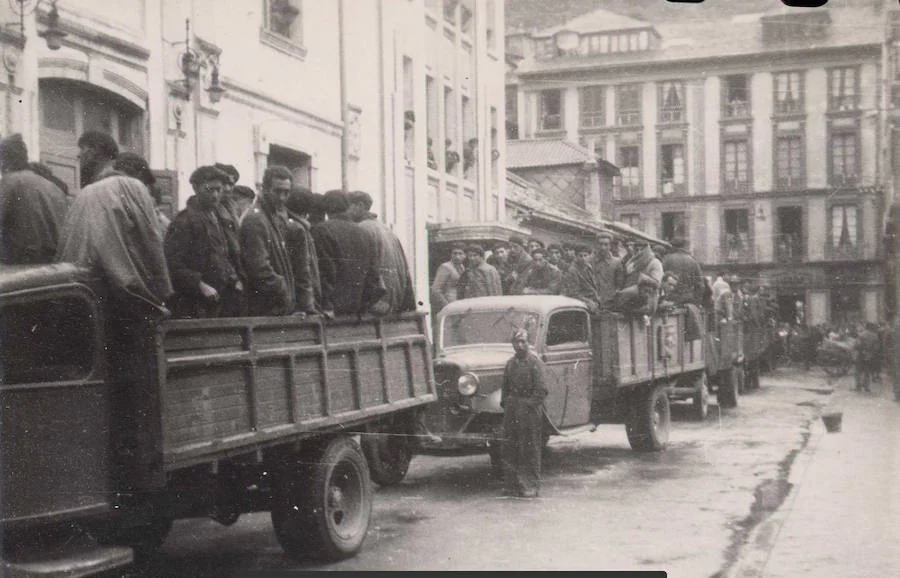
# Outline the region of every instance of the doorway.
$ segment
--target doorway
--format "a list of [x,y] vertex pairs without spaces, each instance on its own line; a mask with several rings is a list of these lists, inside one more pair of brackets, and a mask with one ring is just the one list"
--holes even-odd
[[279,165],[287,167],[291,172],[293,176],[293,186],[312,189],[312,171],[311,156],[302,152],[276,145],[270,145],[268,160],[268,166]]
[[798,206],[789,206],[777,208],[777,226],[775,247],[777,260],[781,262],[803,262],[803,240],[804,236],[803,227],[803,208]]

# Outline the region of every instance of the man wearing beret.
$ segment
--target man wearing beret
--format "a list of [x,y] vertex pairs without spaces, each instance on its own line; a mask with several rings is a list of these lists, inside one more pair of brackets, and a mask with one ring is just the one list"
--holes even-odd
[[624,266],[625,270],[624,288],[616,293],[616,298],[620,310],[652,316],[656,312],[659,291],[663,275],[663,268],[661,262],[656,257],[649,244],[646,240],[638,238],[633,243],[635,252],[626,262]]
[[294,313],[296,301],[295,278],[286,240],[289,226],[286,202],[293,185],[293,175],[285,166],[277,165],[267,167],[263,176],[262,193],[259,203],[245,215],[241,222],[240,231],[241,258],[247,279],[248,310],[250,315],[259,316],[290,315]]
[[176,294],[172,301],[173,312],[177,317],[196,318],[241,316],[244,309],[244,296],[239,249],[231,221],[229,216],[219,206],[225,183],[231,180],[227,174],[213,166],[201,166],[191,174],[190,181],[195,193],[188,199],[186,208],[175,217],[166,234],[165,250]]
[[459,299],[476,297],[502,295],[502,290],[500,276],[496,269],[484,260],[484,248],[477,244],[472,244],[466,247],[467,268],[460,278]]
[[546,365],[530,350],[528,332],[521,328],[512,337],[514,355],[506,364],[502,381],[500,406],[504,409],[502,457],[505,481],[505,493],[520,497],[533,498],[538,496],[541,480],[541,455],[543,447],[543,402],[548,393],[546,386]]

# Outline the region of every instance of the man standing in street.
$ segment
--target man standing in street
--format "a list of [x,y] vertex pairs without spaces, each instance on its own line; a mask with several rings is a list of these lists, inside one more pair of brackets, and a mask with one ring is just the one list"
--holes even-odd
[[225,184],[231,177],[214,166],[201,166],[189,176],[195,194],[188,199],[186,208],[177,215],[169,227],[165,239],[165,252],[176,293],[171,302],[174,316],[185,318],[236,317],[244,313],[244,290],[242,280],[239,249],[229,242],[227,235],[230,217],[224,214],[219,205]]
[[263,177],[261,202],[244,216],[240,228],[240,241],[241,259],[247,279],[246,289],[249,314],[253,316],[291,315],[295,308],[295,280],[286,244],[286,237],[288,230],[286,200],[291,191],[293,176],[285,166],[268,166]]
[[399,239],[389,227],[378,220],[377,215],[371,212],[373,200],[369,194],[363,191],[352,191],[348,196],[351,217],[358,226],[370,236],[375,247],[376,265],[383,279],[386,290],[385,296],[380,300],[378,307],[386,312],[398,313],[416,310],[416,300],[406,254]]
[[465,269],[465,245],[456,242],[451,248],[450,259],[440,265],[432,283],[431,296],[432,314],[436,315],[448,304],[458,299],[459,291],[459,280]]
[[484,261],[484,249],[479,245],[473,244],[466,247],[467,268],[460,278],[460,299],[487,296],[503,295],[499,274],[495,268]]
[[505,477],[505,494],[533,498],[538,496],[541,482],[541,454],[543,447],[543,404],[548,392],[546,385],[546,366],[530,349],[527,330],[517,330],[512,339],[512,344],[515,354],[506,364],[502,384],[500,406],[504,409],[502,458]]
[[52,263],[56,253],[59,236],[65,220],[69,201],[66,193],[51,181],[37,174],[30,168],[27,148],[20,134],[15,134],[0,142],[0,169],[3,177],[0,183],[0,262],[7,264],[27,264]]

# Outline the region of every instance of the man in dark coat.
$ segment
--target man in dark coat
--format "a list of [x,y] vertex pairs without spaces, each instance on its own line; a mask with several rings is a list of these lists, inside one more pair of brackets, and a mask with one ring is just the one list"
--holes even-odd
[[308,189],[304,187],[295,187],[291,192],[286,203],[290,219],[287,243],[294,271],[303,271],[308,268],[309,273],[308,282],[304,281],[301,276],[297,276],[296,292],[297,296],[297,309],[305,311],[309,310],[311,300],[312,311],[322,311],[322,299],[320,275],[317,254],[311,231],[312,226],[308,219],[308,215],[315,205],[316,201],[315,195]]
[[522,275],[523,294],[528,295],[536,294],[553,295],[558,295],[561,290],[562,274],[557,267],[549,263],[545,258],[545,249],[542,247],[538,247],[531,252],[532,262]]
[[191,175],[189,179],[195,193],[187,201],[187,207],[177,214],[168,229],[165,240],[165,251],[176,295],[171,299],[173,315],[186,318],[235,317],[245,313],[245,297],[239,249],[228,238],[229,216],[220,211],[219,206],[224,185],[231,177],[214,166],[200,166]]
[[562,294],[583,301],[592,313],[600,312],[599,303],[599,291],[596,285],[596,280],[593,269],[592,251],[588,246],[580,245],[575,247],[576,255],[576,260],[564,276]]
[[862,391],[871,392],[870,384],[873,372],[873,364],[880,348],[880,343],[877,331],[877,326],[869,322],[864,325],[857,338],[854,348],[857,354],[856,356],[855,387],[856,391]]
[[659,289],[661,285],[663,274],[663,266],[652,250],[648,242],[642,239],[637,239],[633,242],[634,248],[634,253],[625,263],[625,275],[624,288],[616,293],[616,308],[621,311],[652,316],[656,310]]
[[295,309],[295,280],[286,244],[289,218],[284,204],[292,188],[293,176],[285,166],[276,165],[267,167],[263,177],[263,190],[259,203],[243,217],[240,228],[240,245],[242,262],[247,281],[246,286],[249,314],[256,316],[291,315]]
[[478,297],[503,295],[500,277],[496,269],[484,260],[484,248],[477,244],[471,244],[466,249],[466,256],[467,260],[466,269],[459,279],[459,299]]
[[682,237],[675,237],[671,242],[674,249],[663,258],[662,265],[665,272],[675,274],[679,280],[672,293],[668,295],[668,299],[679,306],[690,303],[702,307],[705,286],[701,268],[687,248],[687,241]]
[[376,266],[375,248],[368,234],[353,222],[348,212],[349,204],[345,193],[340,190],[331,190],[324,195],[323,204],[328,217],[326,221],[313,225],[311,230],[319,261],[323,307],[327,316],[342,315],[363,315],[385,295],[385,286]]
[[66,216],[69,200],[64,191],[49,180],[37,174],[29,167],[27,148],[20,134],[10,136],[0,144],[0,163],[3,177],[0,183],[0,262],[7,264],[27,264],[52,263],[56,253],[59,238]]
[[505,477],[505,489],[507,494],[530,498],[538,496],[541,480],[541,456],[543,445],[543,404],[548,392],[546,385],[546,366],[530,349],[527,330],[517,330],[512,340],[514,355],[506,364],[502,382],[500,406],[504,409],[502,459]]
[[387,225],[383,224],[371,210],[373,199],[369,194],[363,191],[352,191],[348,196],[351,217],[369,235],[376,248],[376,263],[385,285],[386,293],[377,307],[385,312],[398,313],[416,310],[416,300],[409,266],[405,252],[399,239]]
[[525,247],[526,243],[524,239],[517,235],[513,235],[509,240],[509,252],[506,265],[506,276],[501,279],[503,287],[503,295],[518,295],[522,294],[523,288],[520,279],[522,275],[530,264],[532,260]]

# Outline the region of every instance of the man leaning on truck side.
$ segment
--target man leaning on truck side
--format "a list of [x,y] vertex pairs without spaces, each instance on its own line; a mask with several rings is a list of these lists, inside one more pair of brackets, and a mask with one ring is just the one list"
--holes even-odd
[[515,354],[506,364],[502,384],[500,406],[504,409],[503,428],[504,439],[502,457],[505,479],[505,494],[529,498],[538,497],[541,480],[541,464],[543,416],[543,402],[548,393],[545,382],[546,366],[530,349],[527,330],[522,329],[513,334],[512,343]]

